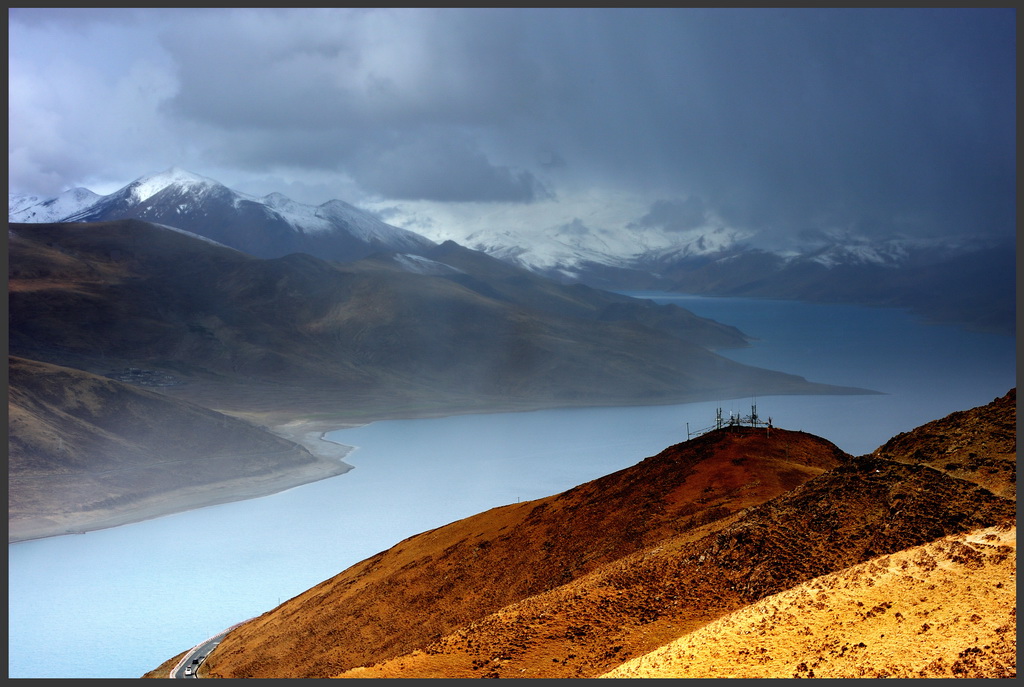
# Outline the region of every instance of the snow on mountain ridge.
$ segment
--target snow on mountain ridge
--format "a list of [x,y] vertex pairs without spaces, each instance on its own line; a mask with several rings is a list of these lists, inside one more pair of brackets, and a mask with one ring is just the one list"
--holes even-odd
[[87,189],[78,187],[64,192],[54,198],[44,198],[32,195],[9,194],[9,222],[15,222],[44,223],[59,222],[71,215],[76,214],[98,202],[102,197]]
[[400,246],[409,249],[430,247],[437,244],[430,239],[414,232],[385,223],[369,213],[343,201],[334,199],[315,207],[316,216],[332,222],[344,221],[353,235],[367,242],[383,242],[387,244]]
[[961,237],[938,237],[920,238],[900,237],[884,239],[873,239],[865,236],[845,235],[830,236],[825,242],[819,241],[803,247],[803,251],[777,252],[789,261],[797,259],[808,259],[831,269],[840,265],[874,265],[898,268],[917,257],[927,255],[933,258],[995,247],[998,243],[979,238],[967,242]]
[[681,232],[646,229],[633,225],[614,230],[587,227],[580,221],[544,230],[519,230],[477,231],[453,240],[501,259],[538,272],[557,272],[572,277],[588,265],[644,270],[650,270],[673,261],[705,257],[725,259],[752,249],[772,254],[789,263],[807,261],[832,269],[841,266],[861,266],[874,265],[897,269],[920,259],[931,260],[990,247],[990,242],[979,239],[966,242],[960,237],[910,237],[880,238],[841,232],[825,233],[817,239],[786,247],[753,249],[748,242],[756,236],[751,232],[723,227],[704,227]]
[[[293,206],[297,206],[297,203],[280,192],[274,192],[259,199],[252,198],[258,202],[260,202],[276,210],[286,210]],[[237,194],[244,197],[244,194]]]
[[435,275],[464,274],[464,272],[454,267],[418,255],[402,253],[395,253],[394,258],[395,262],[404,269],[409,272],[427,275]]
[[[202,211],[202,205],[212,193],[221,202],[227,201],[236,211],[246,204],[260,206],[268,219],[280,219],[299,235],[317,234],[326,235],[340,230],[363,242],[396,250],[414,251],[436,246],[435,242],[414,232],[387,224],[366,211],[339,200],[332,200],[316,206],[299,203],[276,191],[261,198],[232,190],[212,179],[175,167],[163,172],[142,177],[106,196],[101,196],[84,189],[74,189],[54,198],[9,194],[9,222],[54,222],[87,221],[96,216],[127,213],[140,206],[144,213],[135,215],[146,219],[154,208],[148,202],[160,195],[175,215],[186,215],[191,210]],[[162,217],[167,217],[166,207]]]
[[143,177],[133,182],[122,190],[129,189],[132,196],[139,203],[144,202],[158,193],[171,186],[179,186],[197,193],[212,187],[222,186],[217,181],[188,172],[177,167],[173,167],[163,172]]
[[192,238],[200,240],[209,244],[239,252],[242,252],[232,247],[204,236],[176,227],[169,225],[157,223],[153,223],[153,225],[162,229],[171,231],[188,236]]
[[549,230],[520,231],[508,230],[493,232],[480,231],[469,234],[460,241],[466,246],[535,271],[559,271],[571,277],[583,264],[591,264],[627,268],[653,261],[675,258],[714,254],[736,246],[750,236],[745,232],[720,228],[691,230],[683,232],[669,232],[629,226],[614,230],[588,227],[580,222],[572,222]]

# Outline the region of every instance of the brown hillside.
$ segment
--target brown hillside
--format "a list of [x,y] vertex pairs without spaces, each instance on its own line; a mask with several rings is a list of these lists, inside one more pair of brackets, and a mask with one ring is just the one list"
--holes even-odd
[[1015,505],[974,485],[925,468],[874,460],[841,465],[764,504],[746,510],[718,523],[725,526],[700,530],[667,539],[550,592],[530,598],[465,624],[457,630],[400,657],[341,673],[341,677],[594,677],[682,636],[719,617],[818,576],[955,532],[1012,520]]
[[349,468],[344,463],[320,459],[299,445],[231,417],[161,395],[139,387],[76,370],[10,356],[8,379],[8,465],[9,541],[102,528],[221,501],[270,493],[296,484],[340,474]]
[[[818,578],[874,560],[870,575],[851,573],[867,587],[890,584],[875,572],[891,568],[891,555],[951,536],[993,527],[1010,528],[1016,516],[1015,501],[921,464],[907,464],[870,456],[851,459],[825,440],[799,432],[729,427],[670,448],[634,466],[545,499],[502,507],[411,537],[232,631],[204,665],[210,677],[597,677],[755,603]],[[952,609],[992,601],[980,619],[950,620],[932,635],[924,629],[913,655],[903,664],[886,654],[871,659],[871,670],[915,669],[934,676],[964,670],[966,676],[990,676],[1011,668],[1005,656],[1012,639],[998,646],[992,633],[1005,638],[1016,614],[1005,615],[1005,598],[996,592],[972,596],[973,583],[998,590],[1007,570],[1000,560],[1006,548],[987,549],[972,535],[962,547],[955,540],[913,560],[921,568],[973,567],[977,575],[965,586],[933,578],[919,583],[904,579],[901,589],[917,589],[921,596],[900,617],[935,612],[928,599]],[[859,641],[814,647],[809,663],[792,669],[806,674],[820,657],[862,650]],[[838,641],[858,618],[837,616],[828,630]],[[817,595],[800,630],[822,621]],[[863,610],[863,621],[889,610],[881,601]],[[991,562],[992,570],[975,565],[980,560]]]
[[600,677],[615,678],[777,678],[800,677],[837,678],[1015,678],[1016,674],[1016,526],[986,528],[952,536],[885,556],[810,581],[761,600],[642,657],[627,662]]
[[229,412],[276,412],[287,417],[331,411],[336,418],[359,421],[365,414],[409,416],[493,407],[548,407],[561,405],[663,403],[781,393],[867,393],[859,389],[816,384],[797,376],[741,365],[712,352],[708,347],[745,342],[743,335],[699,318],[667,315],[669,306],[622,307],[622,297],[549,284],[542,289],[535,277],[522,284],[509,275],[491,286],[480,273],[470,282],[442,274],[414,273],[381,259],[339,265],[299,253],[265,261],[187,234],[139,221],[12,225],[9,235],[9,353],[100,374],[130,366],[171,372],[184,383],[164,391],[179,398]]
[[926,465],[956,477],[980,484],[997,495],[1016,499],[1016,433],[1017,427],[1016,388],[985,406],[957,412],[896,436],[874,451],[873,455],[905,463]]
[[552,590],[639,551],[674,537],[686,538],[740,510],[767,501],[850,459],[830,442],[801,432],[739,428],[711,433],[668,449],[633,466],[551,497],[498,508],[410,538],[323,583],[231,633],[206,663],[209,674],[222,677],[323,677],[411,651],[517,601]]

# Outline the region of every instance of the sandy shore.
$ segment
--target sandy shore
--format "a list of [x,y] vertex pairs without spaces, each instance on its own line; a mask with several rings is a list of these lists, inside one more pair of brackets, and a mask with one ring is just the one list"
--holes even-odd
[[177,490],[173,493],[156,495],[140,499],[125,507],[84,513],[57,514],[32,518],[9,519],[9,543],[70,534],[77,534],[124,525],[208,506],[265,496],[313,482],[344,474],[354,467],[343,460],[354,448],[326,440],[324,436],[327,432],[357,425],[330,425],[295,420],[283,425],[268,428],[271,432],[303,446],[319,459],[316,463],[299,468]]
[[[316,422],[301,420],[297,420],[268,428],[270,432],[303,446],[315,456],[344,464],[344,458],[353,451],[354,447],[330,441],[324,438],[328,432],[361,426],[360,424],[345,424]],[[348,465],[349,470],[354,466]]]

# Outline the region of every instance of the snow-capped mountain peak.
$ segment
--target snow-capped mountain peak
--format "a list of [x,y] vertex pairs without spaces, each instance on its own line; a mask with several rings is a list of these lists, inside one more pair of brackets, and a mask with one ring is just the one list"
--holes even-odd
[[803,247],[802,251],[793,259],[809,260],[829,268],[844,265],[871,265],[898,268],[923,255],[929,255],[935,258],[984,249],[988,245],[984,239],[978,239],[966,245],[962,239],[951,237],[914,237],[899,236],[883,238],[863,236],[849,233],[833,232]]
[[279,192],[273,192],[260,199],[260,202],[276,210],[287,210],[290,208],[298,205],[296,202]]
[[47,223],[63,221],[67,217],[78,213],[99,201],[102,197],[85,188],[75,188],[64,192],[55,197],[47,198],[31,195],[9,194],[9,221],[14,222]]
[[141,177],[111,194],[102,197],[82,188],[51,199],[9,194],[9,222],[95,222],[134,218],[183,230],[260,257],[269,258],[300,252],[331,260],[352,261],[380,251],[414,253],[432,249],[436,243],[416,233],[387,224],[370,213],[339,200],[332,200],[318,206],[299,203],[278,192],[260,198],[235,191],[210,178],[173,167],[161,173]]
[[590,227],[578,219],[558,226],[543,228],[528,227],[495,231],[479,231],[454,239],[466,246],[539,273],[576,279],[587,265],[624,269],[646,269],[651,265],[689,257],[714,254],[737,246],[750,236],[746,232],[718,227],[669,232],[634,226]]
[[175,186],[182,190],[201,191],[220,186],[215,180],[200,176],[177,167],[173,167],[163,172],[143,177],[129,184],[124,190],[129,191],[136,202],[143,202],[169,187]]
[[372,242],[383,242],[398,246],[405,246],[405,250],[421,249],[428,245],[437,245],[433,241],[411,231],[388,224],[371,214],[361,210],[341,200],[332,200],[316,207],[316,216],[329,222],[346,222],[350,231],[361,240]]

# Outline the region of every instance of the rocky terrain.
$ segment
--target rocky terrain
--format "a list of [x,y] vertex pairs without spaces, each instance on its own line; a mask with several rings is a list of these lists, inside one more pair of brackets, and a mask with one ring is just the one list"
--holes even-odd
[[[631,467],[546,498],[496,508],[404,540],[233,630],[202,666],[206,677],[534,677],[571,678],[609,676],[691,677],[904,676],[1015,677],[1015,501],[993,473],[983,475],[989,487],[920,462],[894,460],[879,454],[851,457],[823,439],[805,433],[765,427],[726,427],[674,446]],[[988,431],[998,438],[1016,414],[1014,391],[990,404],[902,435],[901,455],[945,444],[951,453],[967,433],[977,449]],[[165,665],[148,676],[166,677]]]

